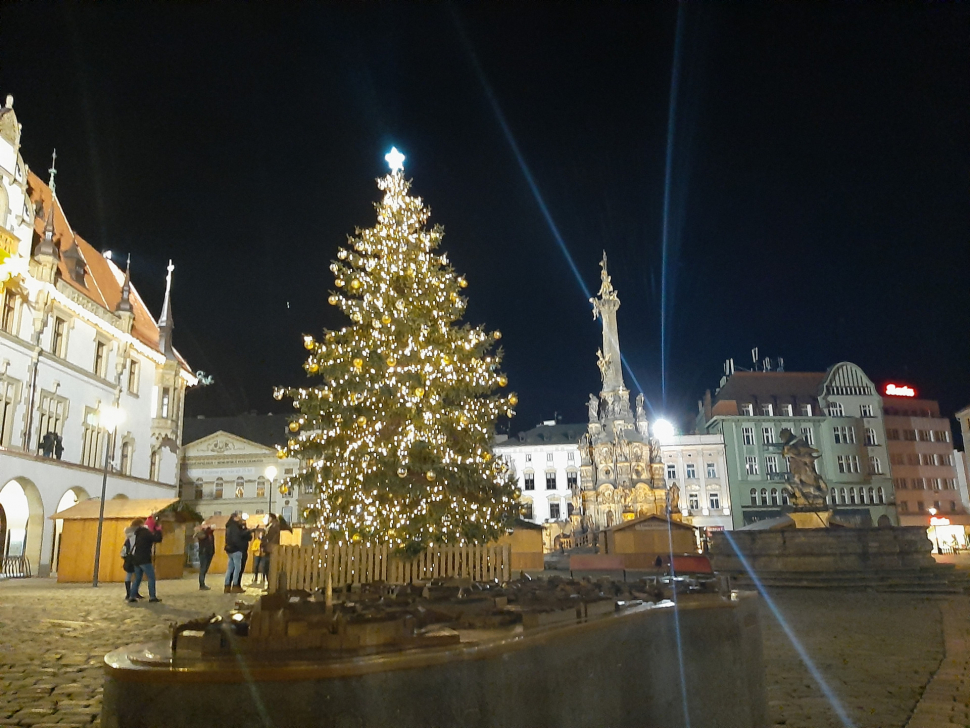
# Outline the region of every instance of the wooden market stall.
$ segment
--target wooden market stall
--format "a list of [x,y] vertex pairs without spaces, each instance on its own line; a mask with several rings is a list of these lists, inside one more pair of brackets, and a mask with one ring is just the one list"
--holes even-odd
[[606,554],[622,557],[624,569],[652,569],[658,555],[666,561],[671,553],[677,555],[698,553],[697,540],[694,527],[656,514],[652,514],[622,522],[604,531],[602,541]]
[[[213,574],[226,573],[228,558],[225,548],[225,530],[229,515],[209,516],[199,527],[212,527],[215,541],[215,552],[208,571]],[[290,530],[283,530],[280,535],[280,545],[307,545],[309,541],[309,530],[299,526],[295,526]],[[248,529],[264,528],[264,514],[250,515],[246,523]],[[247,574],[252,572],[252,562],[248,561],[246,567]],[[194,531],[190,531],[189,536],[192,539]]]
[[521,571],[535,572],[544,570],[543,526],[521,519],[517,519],[511,532],[498,539],[497,544],[502,545],[508,544],[511,548],[511,572],[516,575]]
[[[57,576],[58,582],[91,582],[93,577],[100,505],[100,499],[90,498],[49,517],[53,520],[63,520]],[[125,576],[120,551],[126,537],[124,531],[135,517],[147,518],[150,514],[161,512],[178,501],[174,498],[162,499],[113,499],[105,502],[99,569],[99,582],[124,582]],[[156,544],[154,562],[157,579],[181,578],[185,557],[184,549],[186,525],[175,519],[162,517],[163,542]]]

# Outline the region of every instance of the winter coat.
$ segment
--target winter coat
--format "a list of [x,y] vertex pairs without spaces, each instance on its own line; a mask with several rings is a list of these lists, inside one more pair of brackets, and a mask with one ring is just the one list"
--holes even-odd
[[281,528],[278,521],[272,521],[267,527],[262,539],[262,555],[270,555],[280,543]]
[[205,554],[212,556],[214,553],[215,541],[213,532],[211,527],[206,527],[197,533],[195,537],[198,542],[198,546],[200,555]]
[[134,572],[134,557],[135,535],[136,530],[128,526],[125,530],[125,540],[121,549],[121,556],[123,560],[123,567],[125,572],[130,573]]
[[227,553],[246,552],[248,544],[252,537],[252,533],[241,523],[231,518],[226,525],[225,550]]
[[160,526],[155,530],[149,530],[146,526],[141,526],[134,533],[133,566],[139,566],[149,564],[152,560],[152,548],[154,544],[162,541],[162,532]]

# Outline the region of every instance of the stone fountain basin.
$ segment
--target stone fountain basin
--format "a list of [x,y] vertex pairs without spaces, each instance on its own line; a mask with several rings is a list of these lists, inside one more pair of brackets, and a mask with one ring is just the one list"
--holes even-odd
[[[106,655],[102,728],[231,726],[237,728],[276,726],[343,728],[560,728],[715,726],[719,728],[761,728],[766,725],[765,675],[756,594],[733,594],[728,599],[717,595],[681,596],[677,605],[640,605],[584,621],[539,627],[465,631],[459,645],[348,657],[241,653],[230,658],[200,659],[174,667],[168,643],[132,645]],[[682,659],[685,689],[680,685]]]

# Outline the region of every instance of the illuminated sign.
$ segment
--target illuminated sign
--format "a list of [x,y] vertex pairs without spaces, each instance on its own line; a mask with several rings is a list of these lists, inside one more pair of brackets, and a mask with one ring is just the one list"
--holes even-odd
[[950,520],[945,517],[930,517],[930,524],[934,526],[945,526],[950,525]]
[[911,397],[915,397],[915,390],[911,387],[903,385],[898,385],[890,383],[885,386],[885,394],[891,396]]

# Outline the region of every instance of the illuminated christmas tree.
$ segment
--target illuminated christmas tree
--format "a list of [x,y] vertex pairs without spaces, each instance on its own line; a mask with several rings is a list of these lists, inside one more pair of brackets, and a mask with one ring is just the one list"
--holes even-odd
[[403,156],[394,149],[386,156],[392,172],[377,182],[384,194],[374,227],[357,231],[332,265],[335,289],[328,300],[350,319],[348,327],[325,332],[322,341],[304,337],[309,356],[304,367],[316,386],[276,390],[276,397],[290,396],[299,412],[290,423],[291,438],[279,456],[300,458],[302,471],[283,482],[281,490],[296,485],[318,497],[304,512],[307,521],[316,524],[318,537],[333,542],[383,543],[413,553],[432,544],[483,543],[500,537],[518,511],[515,488],[503,463],[492,457],[491,448],[497,416],[512,416],[518,397],[496,393],[508,383],[499,368],[503,352],[493,349],[501,334],[458,323],[467,303],[461,292],[468,284],[437,250],[444,234],[440,227],[426,228],[430,213],[419,198],[408,195],[410,184],[403,176]]

